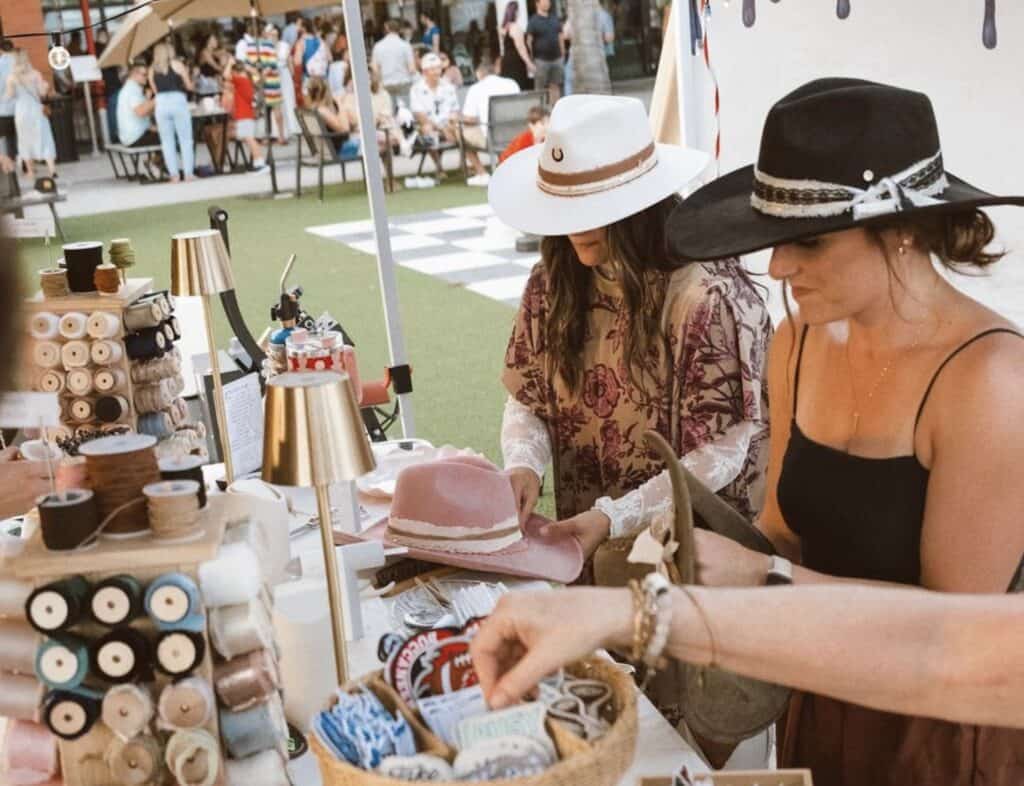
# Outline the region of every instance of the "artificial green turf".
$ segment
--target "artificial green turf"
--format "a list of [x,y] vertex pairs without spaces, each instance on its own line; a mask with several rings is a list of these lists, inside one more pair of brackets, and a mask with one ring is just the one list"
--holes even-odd
[[[356,341],[361,376],[378,378],[389,361],[384,319],[375,259],[334,241],[308,234],[305,227],[369,218],[368,202],[360,184],[330,186],[323,204],[313,196],[280,200],[233,198],[216,201],[230,213],[229,227],[237,295],[249,328],[257,337],[269,322],[269,309],[277,298],[280,274],[290,252],[299,255],[289,283],[304,286],[303,306],[315,316],[329,309]],[[413,411],[416,435],[439,444],[473,447],[500,462],[499,433],[504,394],[498,378],[514,312],[509,307],[440,280],[401,268],[395,269],[409,361],[414,370]],[[130,236],[138,259],[131,276],[153,276],[158,287],[168,287],[170,238],[173,233],[207,227],[207,201],[66,219],[65,227],[69,240],[103,240]],[[454,184],[432,189],[402,191],[387,198],[388,215],[426,212],[483,201],[484,191]],[[51,263],[42,241],[21,241],[19,264],[27,292],[38,287],[35,271]],[[225,347],[229,329],[218,309],[217,333]],[[399,425],[390,433],[400,436]]]

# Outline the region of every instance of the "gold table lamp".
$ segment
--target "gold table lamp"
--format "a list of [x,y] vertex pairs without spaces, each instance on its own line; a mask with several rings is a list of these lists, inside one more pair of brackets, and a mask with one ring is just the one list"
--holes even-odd
[[343,686],[348,678],[347,653],[342,592],[338,577],[329,492],[330,484],[349,481],[374,469],[375,463],[349,377],[345,373],[322,372],[290,372],[271,378],[266,389],[262,479],[274,485],[315,487],[326,573],[338,683]]
[[213,317],[210,301],[211,296],[234,289],[230,258],[219,230],[209,229],[176,234],[172,236],[171,261],[171,292],[176,296],[199,296],[203,304],[214,389],[214,406],[225,469],[225,481],[230,485],[234,479],[233,466],[217,347],[213,326]]

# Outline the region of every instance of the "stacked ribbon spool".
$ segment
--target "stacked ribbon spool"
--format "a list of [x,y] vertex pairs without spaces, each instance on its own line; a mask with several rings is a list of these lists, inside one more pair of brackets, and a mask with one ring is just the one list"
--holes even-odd
[[127,269],[135,265],[135,253],[131,244],[131,240],[127,238],[119,238],[110,240],[109,255],[109,261],[120,273],[122,280],[125,278]]
[[113,537],[141,534],[148,529],[144,490],[147,485],[160,481],[160,473],[154,448],[156,443],[155,438],[141,434],[126,434],[93,440],[81,446],[79,452],[86,457],[86,468],[92,482],[104,536]]

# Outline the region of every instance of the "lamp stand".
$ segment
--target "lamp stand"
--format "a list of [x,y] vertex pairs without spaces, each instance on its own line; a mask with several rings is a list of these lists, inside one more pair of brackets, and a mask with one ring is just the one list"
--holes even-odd
[[338,576],[338,568],[333,533],[329,485],[316,485],[315,490],[319,517],[328,593],[334,648],[336,672],[339,686],[344,685],[348,680],[348,670],[347,649],[342,589]]
[[214,407],[225,469],[225,481],[229,485],[233,482],[234,476],[232,456],[227,423],[224,393],[219,363],[218,352],[213,325],[213,317],[209,295],[202,295],[201,299],[203,304],[211,371],[214,389]]

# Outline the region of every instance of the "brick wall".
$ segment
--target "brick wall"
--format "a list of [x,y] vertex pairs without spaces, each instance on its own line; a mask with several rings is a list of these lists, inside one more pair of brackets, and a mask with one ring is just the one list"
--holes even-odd
[[[45,31],[40,0],[0,0],[0,19],[2,19],[4,34],[9,35],[31,32],[35,33]],[[49,78],[51,71],[47,62],[48,40],[45,36],[23,39],[14,39],[16,47],[27,49],[32,63],[45,77]]]

